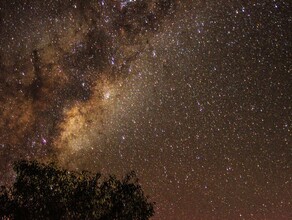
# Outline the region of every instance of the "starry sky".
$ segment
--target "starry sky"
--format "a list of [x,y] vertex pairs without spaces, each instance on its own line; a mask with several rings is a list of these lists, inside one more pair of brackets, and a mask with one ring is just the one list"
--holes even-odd
[[54,161],[63,167],[78,171],[87,170],[120,176],[132,170],[136,171],[145,192],[156,203],[154,220],[231,219],[292,219],[292,123],[292,73],[291,2],[287,0],[221,0],[215,1],[183,0],[46,0],[0,0],[0,185],[13,182],[12,163],[19,159],[37,159],[41,161]]

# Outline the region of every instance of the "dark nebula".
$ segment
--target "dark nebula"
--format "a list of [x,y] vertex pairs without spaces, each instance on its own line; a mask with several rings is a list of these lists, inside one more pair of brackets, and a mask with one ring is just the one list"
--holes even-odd
[[292,106],[291,5],[290,1],[266,0],[261,1],[131,0],[52,0],[48,1],[32,0],[0,0],[0,184],[9,184],[13,180],[12,163],[21,158],[54,161],[69,169],[99,171],[121,175],[130,170],[136,170],[147,193],[157,203],[155,219],[292,219],[292,176],[291,163],[292,153],[291,138]]

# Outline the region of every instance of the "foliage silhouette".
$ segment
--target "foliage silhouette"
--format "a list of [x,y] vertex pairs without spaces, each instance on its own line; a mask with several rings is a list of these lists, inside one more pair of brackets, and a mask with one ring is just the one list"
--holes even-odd
[[27,161],[23,160],[15,163],[14,168],[17,174],[15,182],[11,188],[1,187],[0,192],[0,218],[19,219],[90,219],[111,220],[115,219],[128,220],[132,219],[143,220],[149,219],[154,213],[153,205],[144,194],[142,189],[134,172],[128,173],[121,181],[114,176],[110,176],[107,178],[101,178],[101,174],[98,173],[94,176],[86,172],[78,173],[62,169],[53,164],[43,164],[36,161]]

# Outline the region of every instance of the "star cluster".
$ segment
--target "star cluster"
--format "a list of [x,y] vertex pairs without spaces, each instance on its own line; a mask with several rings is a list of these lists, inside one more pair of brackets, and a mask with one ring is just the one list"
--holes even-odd
[[68,169],[98,171],[120,175],[132,170],[136,171],[146,192],[156,204],[154,219],[292,219],[291,128],[292,116],[291,33],[291,4],[287,1],[274,0],[256,1],[205,1],[139,0],[135,1],[99,0],[86,1],[76,0],[60,1],[1,1],[0,6],[0,95],[0,128],[0,183],[9,183],[13,178],[11,163],[20,158],[55,161]]

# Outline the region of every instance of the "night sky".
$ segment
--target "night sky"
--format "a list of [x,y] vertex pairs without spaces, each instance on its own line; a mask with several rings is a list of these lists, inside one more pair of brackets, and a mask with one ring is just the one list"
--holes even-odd
[[186,0],[87,0],[0,0],[0,185],[12,183],[15,174],[12,170],[13,162],[21,158],[54,161],[63,167],[78,171],[87,170],[120,176],[132,170],[136,171],[145,192],[156,203],[154,219],[180,220],[207,219],[292,219],[292,38],[291,30],[292,14],[291,1],[269,0],[220,0],[216,1]]

